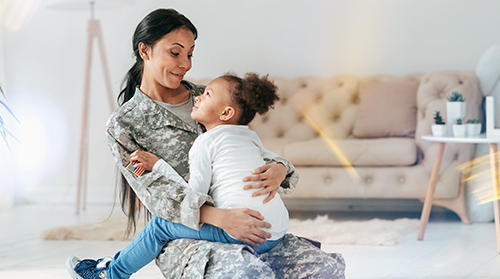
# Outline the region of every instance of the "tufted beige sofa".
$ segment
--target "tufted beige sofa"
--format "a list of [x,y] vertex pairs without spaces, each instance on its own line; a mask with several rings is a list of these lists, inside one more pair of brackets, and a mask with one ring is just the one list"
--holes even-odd
[[[328,78],[306,77],[287,79],[272,77],[279,90],[280,100],[273,110],[262,116],[257,116],[249,126],[259,134],[265,147],[292,162],[299,171],[300,183],[292,195],[283,197],[288,206],[290,201],[305,200],[316,202],[336,199],[424,199],[428,184],[436,150],[436,144],[422,140],[420,136],[431,134],[434,113],[437,109],[446,115],[446,97],[450,91],[459,91],[465,96],[467,105],[466,119],[482,119],[482,97],[477,78],[473,72],[445,71],[401,76],[378,75],[367,77],[341,75]],[[457,167],[472,159],[475,146],[467,144],[446,144],[435,195],[435,204],[446,207],[456,212],[465,223],[470,223],[465,202],[465,184],[461,178],[463,174]],[[208,79],[193,81],[199,84],[208,84]],[[413,99],[397,98],[403,92]],[[410,103],[410,108],[401,110],[400,100],[407,107]],[[377,98],[370,98],[370,94],[378,94]],[[365,90],[376,87],[380,90]]]
[[[473,72],[444,71],[421,74],[415,74],[399,77],[384,75],[365,77],[341,75],[328,78],[302,77],[292,79],[272,78],[278,87],[281,100],[272,111],[263,116],[257,116],[250,126],[260,135],[264,146],[281,156],[288,158],[296,167],[300,176],[299,185],[293,194],[284,199],[317,199],[340,198],[365,199],[369,198],[384,199],[424,199],[436,150],[436,144],[422,140],[420,136],[430,134],[435,111],[439,110],[446,116],[446,96],[453,91],[458,91],[465,95],[467,106],[466,119],[479,119],[482,115],[482,97],[477,79]],[[447,144],[440,171],[440,176],[435,194],[435,203],[455,211],[465,223],[470,223],[465,206],[464,189],[460,171],[457,166],[472,159],[475,146],[466,144]],[[415,119],[406,124],[396,123],[403,118],[397,111],[398,103],[393,103],[394,109],[382,108],[382,116],[373,115],[374,122],[370,123],[366,111],[379,114],[369,106],[383,106],[403,90],[397,85],[413,83],[417,85],[412,88],[415,108],[411,113]],[[361,96],[363,85],[376,83],[385,84],[385,93],[372,100],[365,94],[371,94],[370,89]],[[376,130],[390,130],[393,123],[399,126],[399,130],[411,129],[405,136],[395,136],[386,131],[387,136],[379,136]],[[360,138],[355,132],[359,121],[364,121],[364,128],[373,130]],[[365,113],[364,120],[359,119],[359,113]]]

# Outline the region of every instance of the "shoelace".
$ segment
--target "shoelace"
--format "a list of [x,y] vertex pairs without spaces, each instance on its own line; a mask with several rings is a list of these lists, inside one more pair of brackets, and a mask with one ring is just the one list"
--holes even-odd
[[94,260],[83,260],[81,261],[76,265],[74,269],[78,274],[84,278],[105,278],[103,273],[103,275],[100,274],[105,270],[105,269],[111,258],[107,257],[106,258],[100,259],[96,261]]
[[78,273],[85,270],[96,268],[98,262],[94,260],[82,260],[75,266],[74,270]]

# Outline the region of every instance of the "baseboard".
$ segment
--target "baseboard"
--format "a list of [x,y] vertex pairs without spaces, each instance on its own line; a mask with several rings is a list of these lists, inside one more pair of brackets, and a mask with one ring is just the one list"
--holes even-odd
[[[349,199],[341,198],[343,199],[320,198],[282,198],[288,210],[293,211],[357,211],[361,212],[366,211],[389,212],[421,212],[423,205],[418,199]],[[433,206],[432,211],[435,212],[449,212],[449,210],[445,208],[437,206]]]

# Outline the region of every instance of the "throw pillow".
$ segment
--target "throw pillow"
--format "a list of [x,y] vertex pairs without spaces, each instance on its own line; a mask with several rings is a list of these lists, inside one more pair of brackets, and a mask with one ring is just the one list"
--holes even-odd
[[415,137],[417,107],[416,106],[416,95],[419,83],[415,78],[403,78],[371,78],[361,83],[359,91],[359,96],[360,102],[353,128],[353,136],[359,138],[399,137]]

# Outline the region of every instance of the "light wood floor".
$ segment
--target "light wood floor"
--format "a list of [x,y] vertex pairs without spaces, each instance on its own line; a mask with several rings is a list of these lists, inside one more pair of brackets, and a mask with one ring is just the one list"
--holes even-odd
[[[407,236],[403,242],[395,246],[390,247],[345,245],[323,246],[324,251],[342,253],[347,264],[346,277],[350,279],[365,278],[500,278],[500,256],[496,251],[494,223],[464,225],[455,218],[435,218],[431,216],[424,241],[416,241],[416,232]],[[98,241],[42,241],[40,236],[43,231],[51,227],[92,221],[108,216],[111,210],[109,206],[92,205],[84,212],[78,216],[74,216],[74,207],[67,205],[24,205],[0,212],[0,279],[45,278],[57,279],[69,278],[64,266],[65,259],[71,255],[88,258],[98,258],[104,256],[110,256],[127,245],[127,242]],[[337,215],[333,213],[331,217],[337,219],[392,218],[386,213],[379,217],[376,213],[368,214],[344,213]],[[152,263],[138,273],[133,278],[163,279],[156,266]],[[122,214],[116,207],[113,214]],[[409,213],[411,218],[419,217]]]

